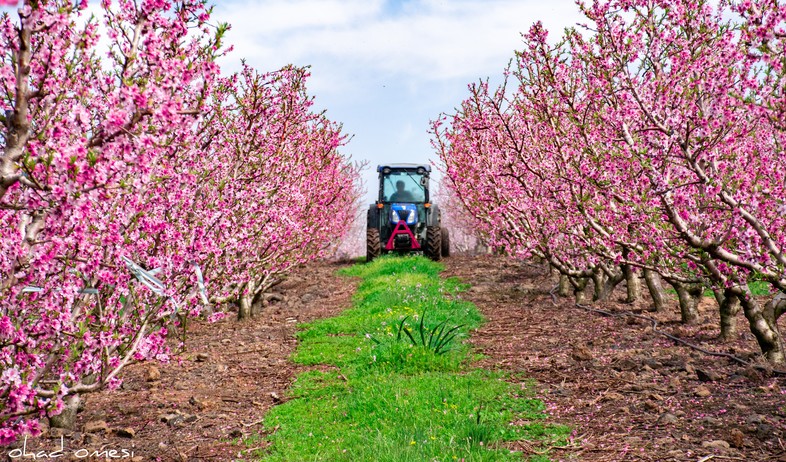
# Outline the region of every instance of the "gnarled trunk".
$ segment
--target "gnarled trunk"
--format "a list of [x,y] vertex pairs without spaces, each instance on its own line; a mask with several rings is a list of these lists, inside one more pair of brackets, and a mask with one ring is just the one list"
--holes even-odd
[[[633,303],[639,299],[641,290],[639,279],[631,265],[627,264],[623,264],[621,267],[622,273],[626,281],[627,293],[625,303]],[[622,247],[622,256],[627,260],[630,255],[630,249],[624,246]]]
[[238,320],[249,319],[253,317],[253,301],[255,293],[255,285],[251,280],[241,287],[238,296],[239,303],[238,316]]
[[559,296],[566,297],[570,295],[570,286],[569,277],[561,273],[559,278],[558,293]]
[[656,272],[645,268],[643,271],[644,278],[653,302],[653,310],[659,312],[665,309],[665,298],[659,274]]
[[720,339],[725,342],[735,340],[738,334],[737,323],[737,315],[741,310],[739,297],[727,290],[723,291],[716,291],[716,298],[719,302],[720,324]]
[[786,354],[784,351],[784,344],[777,325],[777,319],[783,313],[786,308],[786,303],[777,297],[763,307],[753,298],[748,289],[746,296],[742,296],[738,297],[744,313],[749,322],[751,331],[754,335],[764,355],[770,363],[779,365],[786,364]]
[[638,276],[631,265],[622,265],[622,272],[623,272],[627,287],[627,296],[625,302],[628,303],[633,303],[640,298],[641,288],[640,280]]
[[593,285],[593,301],[597,301],[605,299],[607,294],[605,292],[605,285],[607,277],[603,272],[597,269],[593,273],[592,277]]
[[592,279],[594,286],[593,301],[602,301],[608,298],[613,292],[616,287],[624,278],[624,274],[621,272],[614,273],[610,276],[599,268],[593,273]]
[[49,417],[49,423],[51,428],[58,428],[66,430],[74,430],[75,426],[76,418],[81,402],[81,398],[77,393],[66,397],[64,400],[64,406],[60,414]]
[[573,278],[569,278],[570,282],[573,287],[573,291],[576,304],[582,304],[586,302],[586,297],[585,290],[588,282],[588,278]]
[[726,297],[724,289],[714,288],[712,290],[717,303],[719,307],[721,307]]
[[675,282],[671,284],[677,292],[680,307],[681,317],[681,321],[685,324],[692,324],[698,320],[698,311],[697,307],[703,292],[703,287],[698,284],[686,284]]
[[241,286],[238,295],[239,305],[238,316],[238,320],[252,318],[255,316],[254,309],[254,305],[262,302],[266,290],[279,283],[281,279],[275,280],[276,273],[269,273],[265,275],[248,281]]

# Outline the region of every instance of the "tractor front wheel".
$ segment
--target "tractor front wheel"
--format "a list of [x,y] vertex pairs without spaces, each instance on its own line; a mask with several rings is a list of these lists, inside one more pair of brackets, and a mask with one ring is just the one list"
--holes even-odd
[[367,262],[370,262],[374,259],[380,256],[381,252],[381,242],[379,229],[375,228],[368,228],[367,231]]
[[425,255],[435,261],[441,260],[442,256],[442,234],[439,226],[428,226],[427,229],[426,240],[424,250]]

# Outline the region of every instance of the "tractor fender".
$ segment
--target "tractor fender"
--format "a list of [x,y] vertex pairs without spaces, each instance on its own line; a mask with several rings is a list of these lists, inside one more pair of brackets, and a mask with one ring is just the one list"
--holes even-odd
[[380,219],[379,221],[380,214],[380,210],[376,204],[370,204],[367,215],[367,229],[375,228],[379,229],[380,225]]
[[427,209],[426,218],[426,226],[441,226],[441,212],[437,204],[433,204]]

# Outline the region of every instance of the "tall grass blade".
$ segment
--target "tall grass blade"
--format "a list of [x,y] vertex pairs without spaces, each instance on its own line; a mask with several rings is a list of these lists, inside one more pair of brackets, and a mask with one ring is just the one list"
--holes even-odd
[[402,319],[399,325],[396,341],[400,341],[401,337],[401,333],[406,321],[409,317],[409,315],[408,315],[403,319]]
[[445,328],[443,327],[447,324],[447,320],[444,321],[433,328],[429,336],[428,349],[432,348],[432,343],[436,348],[436,342],[440,338],[436,334],[438,330],[441,327]]
[[459,334],[457,330],[464,326],[463,324],[454,327],[447,331],[444,336],[440,341],[435,348],[435,353],[440,354],[440,350],[445,346]]
[[410,330],[408,327],[404,327],[403,332],[408,336],[411,341],[413,345],[413,346],[417,346],[418,344],[415,339]]

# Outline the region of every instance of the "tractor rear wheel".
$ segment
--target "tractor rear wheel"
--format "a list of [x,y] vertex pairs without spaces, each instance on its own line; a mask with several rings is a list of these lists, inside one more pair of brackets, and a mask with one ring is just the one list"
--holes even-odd
[[449,233],[447,228],[441,228],[441,239],[442,257],[450,257],[450,242]]
[[381,252],[381,242],[379,229],[375,228],[368,228],[367,231],[367,262],[370,262],[374,259],[380,256]]
[[442,256],[442,239],[441,241],[442,234],[439,226],[428,226],[427,231],[424,252],[425,255],[435,261],[441,260]]

